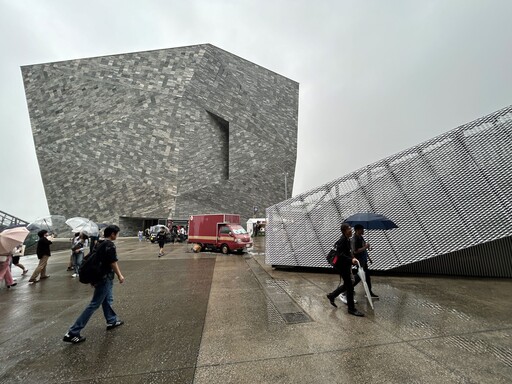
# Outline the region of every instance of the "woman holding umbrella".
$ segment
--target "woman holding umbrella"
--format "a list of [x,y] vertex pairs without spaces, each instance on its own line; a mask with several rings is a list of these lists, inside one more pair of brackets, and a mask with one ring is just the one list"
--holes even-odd
[[8,288],[17,285],[13,280],[10,268],[10,263],[13,252],[15,247],[22,243],[26,238],[29,232],[25,227],[17,227],[4,230],[0,234],[0,253],[1,257],[0,264],[0,280],[4,279]]
[[13,279],[9,265],[10,265],[11,258],[11,254],[7,254],[9,255],[0,256],[3,260],[4,258],[6,260],[2,262],[0,259],[0,280],[4,279],[7,287],[8,288],[18,285],[17,284]]

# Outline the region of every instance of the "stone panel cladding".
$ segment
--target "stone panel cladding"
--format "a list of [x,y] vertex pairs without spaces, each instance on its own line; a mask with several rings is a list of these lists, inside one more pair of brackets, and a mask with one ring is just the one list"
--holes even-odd
[[[36,151],[50,211],[68,216],[86,216],[98,221],[119,222],[119,217],[168,217],[182,219],[192,214],[230,211],[249,218],[255,205],[263,209],[284,199],[284,171],[288,172],[289,197],[293,183],[296,156],[298,100],[298,83],[211,45],[205,44],[193,46],[25,66],[22,70]],[[227,136],[220,122],[225,121],[229,127]]]

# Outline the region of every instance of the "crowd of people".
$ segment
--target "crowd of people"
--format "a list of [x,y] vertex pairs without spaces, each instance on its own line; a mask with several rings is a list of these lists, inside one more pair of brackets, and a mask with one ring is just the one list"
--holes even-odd
[[[76,233],[72,240],[71,252],[68,270],[73,272],[72,277],[78,277],[80,267],[84,261],[84,257],[92,257],[98,255],[97,259],[101,277],[93,283],[94,291],[91,301],[63,337],[63,341],[76,344],[85,341],[85,337],[81,336],[80,332],[84,328],[95,311],[101,306],[107,323],[106,329],[111,330],[122,325],[123,321],[118,319],[117,315],[112,307],[113,301],[113,280],[116,275],[121,284],[125,279],[121,272],[118,262],[116,248],[114,243],[120,231],[119,227],[115,225],[108,225],[103,232],[103,240],[96,236],[88,236],[84,233]],[[38,260],[38,264],[29,280],[29,284],[34,284],[51,276],[47,272],[47,266],[51,253],[51,248],[54,238],[48,231],[43,229],[38,232],[38,240],[36,246],[36,253]],[[8,289],[17,285],[12,276],[11,269],[12,265],[21,268],[23,276],[29,271],[18,261],[24,252],[25,246],[20,244],[9,255],[5,255],[5,259],[0,260],[0,280],[5,280]]]
[[[113,241],[117,239],[120,229],[115,225],[109,225],[104,230],[104,238],[90,237],[84,233],[76,233],[72,239],[71,254],[67,270],[73,272],[72,277],[79,277],[79,269],[84,261],[85,254],[91,255],[96,254],[100,255],[102,275],[101,279],[93,284],[94,292],[90,302],[63,337],[63,341],[75,344],[87,339],[80,334],[95,311],[101,306],[106,322],[106,329],[111,330],[123,324],[113,309],[113,280],[116,275],[120,283],[126,281],[120,270],[115,245]],[[372,261],[368,253],[371,248],[364,238],[364,228],[360,225],[354,225],[354,234],[349,224],[341,224],[342,235],[335,245],[339,258],[335,268],[343,282],[333,292],[326,294],[331,306],[338,307],[334,300],[339,296],[348,307],[348,313],[357,316],[365,316],[355,308],[354,287],[362,280],[354,272],[353,266],[357,266],[365,271],[366,282],[372,299],[378,299],[377,295],[373,293],[368,263]],[[51,256],[51,246],[53,238],[47,230],[38,231],[38,239],[36,253],[39,261],[37,266],[29,279],[29,283],[34,284],[43,279],[49,278],[46,268],[48,261]],[[16,285],[10,270],[11,264],[21,269],[24,276],[29,271],[19,261],[20,257],[24,251],[24,246],[20,245],[12,253],[9,260],[0,263],[0,279],[5,279],[8,288]],[[159,257],[164,256],[164,247],[168,233],[163,225],[156,237],[159,247]],[[174,226],[172,231],[178,236],[186,236],[186,231],[185,227],[178,228]],[[142,231],[139,231],[139,241],[142,241]]]

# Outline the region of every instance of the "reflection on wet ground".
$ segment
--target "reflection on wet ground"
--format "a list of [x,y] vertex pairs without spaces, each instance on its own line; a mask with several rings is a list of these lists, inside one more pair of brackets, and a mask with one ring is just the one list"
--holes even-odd
[[[69,256],[67,252],[58,252],[50,259],[48,280],[32,286],[14,269],[19,285],[13,288],[0,287],[0,383],[59,383],[76,382],[113,383],[384,383],[407,382],[430,383],[512,383],[512,280],[393,277],[377,276],[372,278],[374,289],[380,297],[373,311],[366,301],[361,287],[356,288],[357,307],[367,315],[363,318],[350,317],[340,300],[337,309],[332,307],[324,296],[339,283],[338,275],[274,270],[264,263],[264,238],[259,238],[252,253],[243,256],[208,253],[195,254],[185,245],[166,245],[166,256],[157,258],[157,245],[123,238],[118,243],[121,267],[127,280],[123,285],[115,284],[114,307],[125,322],[124,327],[106,333],[101,310],[97,312],[83,332],[88,341],[77,346],[61,342],[62,335],[88,302],[92,292],[90,288],[73,279],[65,269]],[[38,260],[34,257],[26,257],[23,263],[33,270]]]

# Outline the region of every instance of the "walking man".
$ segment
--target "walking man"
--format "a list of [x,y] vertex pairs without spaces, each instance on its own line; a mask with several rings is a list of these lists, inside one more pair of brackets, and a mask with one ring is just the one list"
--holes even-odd
[[[364,270],[367,284],[369,289],[371,298],[377,300],[380,298],[373,292],[371,283],[370,272],[368,265],[368,261],[372,262],[367,250],[371,250],[370,244],[366,242],[363,236],[364,234],[364,227],[360,224],[356,224],[354,227],[354,234],[351,240],[351,246],[354,257],[356,257],[359,262],[360,266]],[[354,277],[355,275],[353,286],[354,288],[361,280],[361,279],[357,272],[357,266],[353,271]],[[342,302],[347,303],[346,292],[342,292],[340,296]],[[357,302],[354,298],[354,302],[357,303]]]
[[350,239],[352,235],[352,230],[349,224],[343,223],[341,226],[342,235],[340,239],[337,243],[337,250],[338,260],[335,268],[343,280],[343,284],[327,295],[330,304],[336,307],[335,298],[343,292],[346,292],[348,309],[348,313],[357,316],[364,316],[364,314],[358,311],[355,307],[353,293],[353,287],[351,277],[351,266],[357,264],[357,259],[354,258],[351,251]]
[[117,239],[120,228],[115,225],[110,225],[104,229],[104,236],[105,240],[98,245],[96,251],[105,275],[103,279],[94,285],[94,293],[91,301],[89,304],[64,336],[63,341],[76,344],[84,341],[87,339],[79,334],[83,328],[84,328],[93,314],[101,304],[107,325],[105,329],[111,330],[125,323],[119,320],[112,307],[113,301],[113,286],[114,274],[117,275],[119,282],[123,283],[125,279],[120,270],[115,245],[113,241]]
[[37,266],[28,282],[31,283],[35,283],[39,281],[37,279],[39,275],[41,275],[40,280],[50,277],[46,272],[46,269],[49,257],[51,256],[50,246],[53,242],[47,238],[54,239],[50,237],[47,230],[39,230],[38,235],[39,239],[37,243],[36,253],[39,260],[38,266]]
[[[368,254],[368,250],[370,250],[370,244],[366,242],[363,236],[364,234],[364,227],[360,224],[355,224],[354,229],[355,233],[352,239],[352,247],[354,256],[359,260],[360,266],[364,270],[367,284],[372,299],[379,299],[378,295],[373,293],[372,288],[369,268],[368,267],[368,261],[373,262]],[[358,274],[356,274],[355,279],[354,286],[356,286],[361,280]]]
[[164,247],[166,238],[166,234],[164,228],[162,227],[161,226],[160,230],[157,235],[156,239],[158,243],[159,247],[159,252],[158,257],[160,257],[164,255]]

